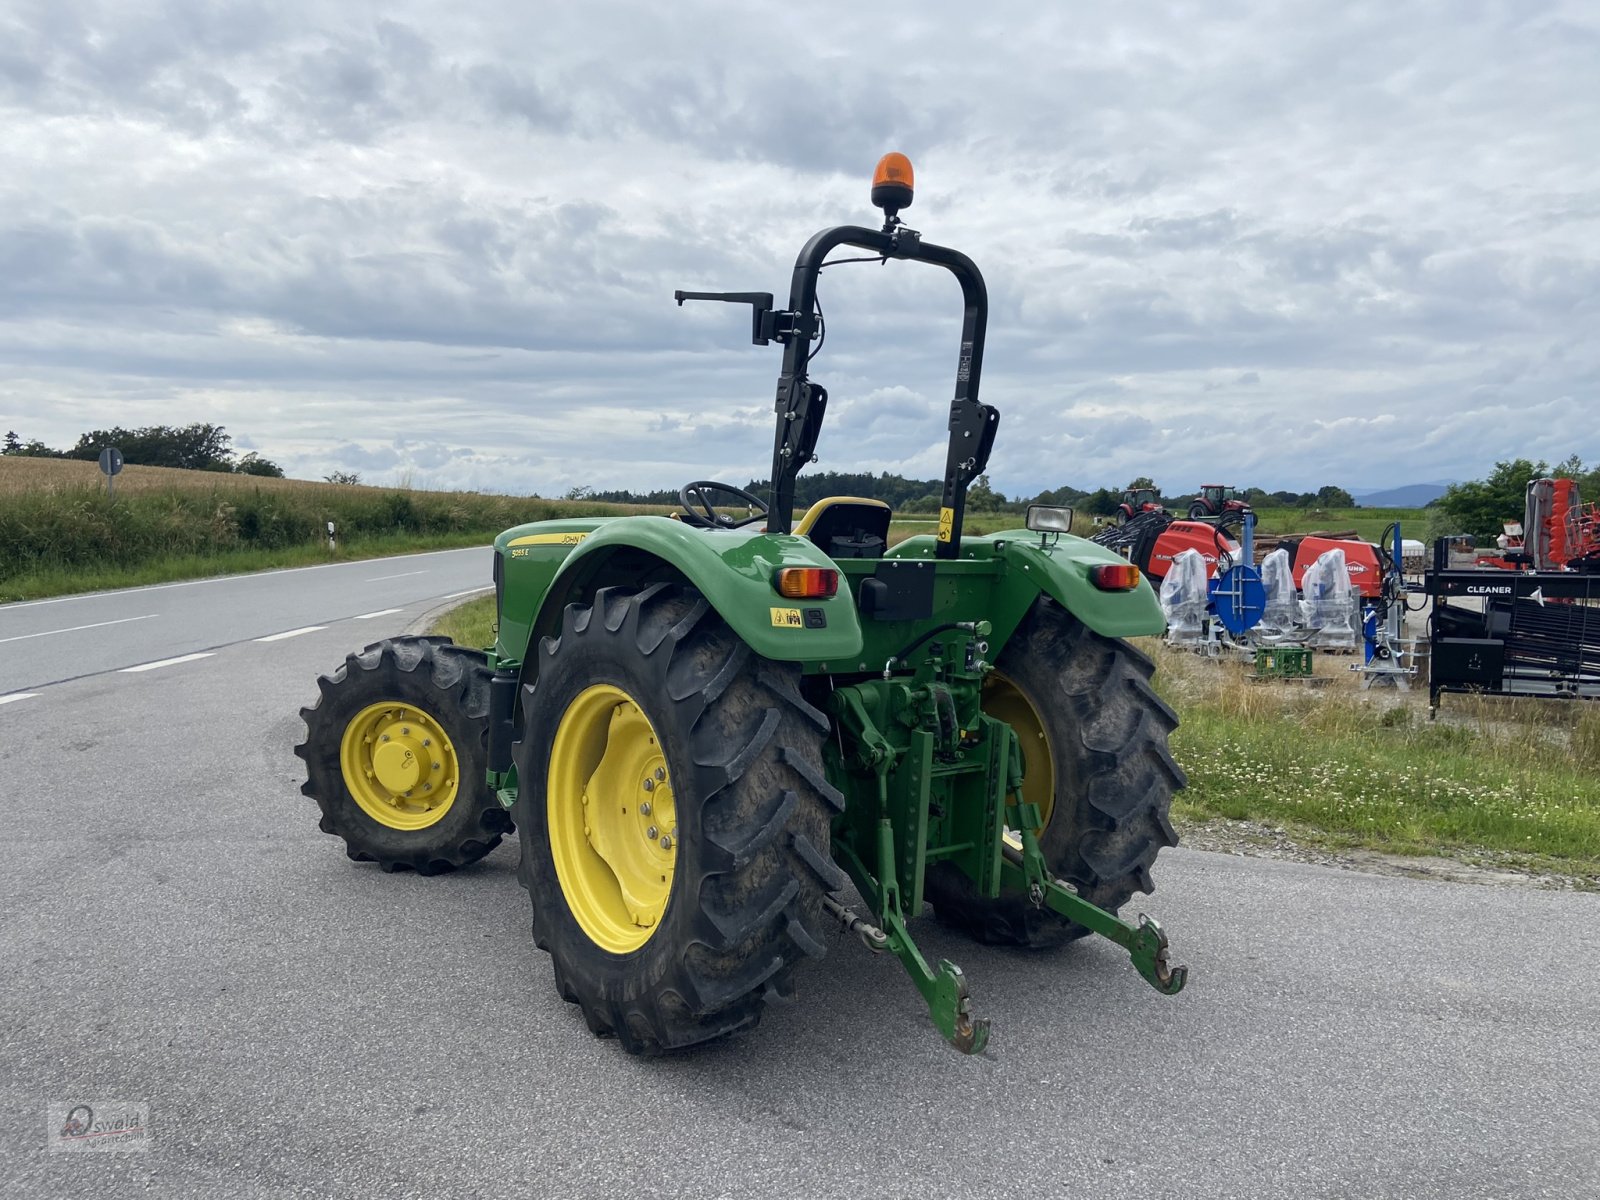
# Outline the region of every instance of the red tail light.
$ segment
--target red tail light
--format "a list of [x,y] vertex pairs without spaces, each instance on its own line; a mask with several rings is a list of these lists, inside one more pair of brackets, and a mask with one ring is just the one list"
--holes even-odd
[[819,568],[782,568],[774,576],[774,587],[782,595],[788,598],[823,598],[835,596],[838,588],[838,573],[835,569]]
[[1105,591],[1130,591],[1137,587],[1141,577],[1139,568],[1131,564],[1101,564],[1091,568],[1089,573],[1090,581],[1097,589]]

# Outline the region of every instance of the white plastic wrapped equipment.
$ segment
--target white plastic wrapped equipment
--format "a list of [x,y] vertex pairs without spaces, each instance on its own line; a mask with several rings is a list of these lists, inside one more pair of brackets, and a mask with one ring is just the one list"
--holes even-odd
[[1360,642],[1359,611],[1342,549],[1334,548],[1323,552],[1302,577],[1301,621],[1311,632],[1306,644],[1326,648],[1354,649]]
[[1261,574],[1266,597],[1265,609],[1258,628],[1262,636],[1278,640],[1288,635],[1299,622],[1300,610],[1288,551],[1280,547],[1267,555],[1261,563]]
[[1169,641],[1181,641],[1199,638],[1203,628],[1202,624],[1207,612],[1208,599],[1206,562],[1198,551],[1191,548],[1182,551],[1175,556],[1160,588],[1159,601],[1167,621]]

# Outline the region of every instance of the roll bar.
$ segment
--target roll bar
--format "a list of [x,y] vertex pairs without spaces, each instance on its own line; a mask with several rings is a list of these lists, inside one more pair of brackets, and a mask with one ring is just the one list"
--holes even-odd
[[715,300],[752,305],[752,342],[764,345],[775,339],[785,346],[775,399],[776,419],[768,532],[791,533],[795,480],[802,467],[811,462],[827,405],[827,389],[811,382],[807,371],[816,324],[817,276],[829,252],[848,245],[881,257],[923,261],[942,267],[955,275],[963,291],[964,316],[953,397],[948,420],[949,437],[936,552],[939,558],[958,558],[968,486],[985,470],[998,424],[998,410],[978,401],[988,308],[986,285],[976,265],[962,253],[926,242],[892,216],[881,231],[857,226],[840,226],[819,231],[802,248],[794,266],[787,310],[773,311],[771,293],[674,293],[679,306],[687,299]]

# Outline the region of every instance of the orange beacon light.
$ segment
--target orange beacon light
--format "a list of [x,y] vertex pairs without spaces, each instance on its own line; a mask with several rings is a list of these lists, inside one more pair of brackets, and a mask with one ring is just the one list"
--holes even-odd
[[875,169],[870,201],[892,218],[900,210],[908,207],[912,204],[914,192],[914,175],[912,165],[906,155],[892,151],[881,158]]

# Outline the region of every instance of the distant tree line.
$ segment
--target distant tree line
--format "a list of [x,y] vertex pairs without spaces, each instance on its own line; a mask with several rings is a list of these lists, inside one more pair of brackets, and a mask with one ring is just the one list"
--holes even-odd
[[[941,505],[943,484],[939,479],[912,479],[886,472],[876,474],[826,471],[798,476],[795,491],[795,504],[802,508],[828,496],[854,496],[883,500],[899,511],[936,512]],[[1014,508],[1031,503],[1073,504],[1088,493],[1068,486],[1040,493],[1037,497],[1009,498],[992,488],[985,474],[973,482],[968,492],[968,509],[985,511]],[[677,488],[638,492],[622,489],[604,490],[578,486],[566,492],[565,499],[644,504],[675,504],[679,498]],[[770,489],[769,479],[753,479],[742,486],[756,495],[765,495]]]
[[119,427],[83,433],[71,448],[57,451],[37,439],[25,441],[14,431],[6,432],[0,455],[96,461],[106,447],[118,448],[127,464],[234,473],[283,478],[282,468],[253,451],[240,456],[230,446],[231,439],[223,426],[198,423],[182,427],[159,425],[130,430]]
[[[935,512],[942,503],[942,480],[910,479],[893,473],[855,473],[826,471],[797,477],[795,501],[801,508],[827,496],[850,495],[883,500],[899,511]],[[993,488],[986,474],[975,480],[968,490],[967,505],[971,511],[1018,510],[1030,504],[1071,505],[1090,515],[1111,515],[1122,501],[1123,491],[1104,488],[1089,490],[1064,485],[1029,496],[1008,496]],[[1346,489],[1329,485],[1315,492],[1267,491],[1257,488],[1240,488],[1238,493],[1257,507],[1354,508],[1355,502]],[[577,486],[566,493],[565,499],[644,504],[673,504],[679,498],[676,489],[636,492],[625,489],[602,490]],[[760,496],[770,490],[770,481],[758,478],[743,486]],[[1140,476],[1129,483],[1128,490],[1146,488],[1161,490],[1149,477]],[[1173,499],[1185,506],[1190,492]]]

